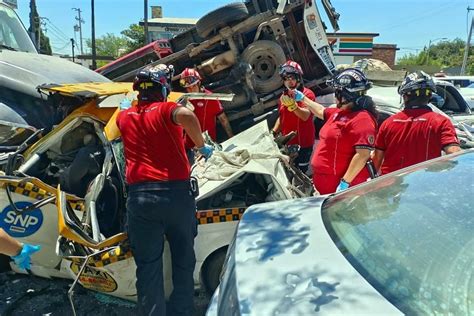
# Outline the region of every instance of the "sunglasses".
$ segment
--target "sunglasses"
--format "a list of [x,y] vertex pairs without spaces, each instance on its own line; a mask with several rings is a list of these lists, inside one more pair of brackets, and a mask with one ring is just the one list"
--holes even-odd
[[291,80],[295,81],[297,80],[296,76],[292,75],[286,75],[288,76],[284,76],[283,79],[284,81],[288,81]]

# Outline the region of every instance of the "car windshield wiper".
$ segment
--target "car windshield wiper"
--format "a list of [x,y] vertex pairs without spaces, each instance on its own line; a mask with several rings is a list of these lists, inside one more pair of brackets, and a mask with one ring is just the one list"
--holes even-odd
[[0,44],[0,50],[1,48],[14,51],[16,51],[18,50],[10,46],[4,44]]

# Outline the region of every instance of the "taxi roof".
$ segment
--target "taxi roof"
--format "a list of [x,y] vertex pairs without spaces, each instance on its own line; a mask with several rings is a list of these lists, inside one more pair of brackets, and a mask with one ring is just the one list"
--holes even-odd
[[126,93],[133,91],[131,82],[88,82],[86,83],[60,84],[46,84],[38,86],[38,89],[49,92],[55,92],[59,93],[63,95],[84,98],[96,98],[98,97]]

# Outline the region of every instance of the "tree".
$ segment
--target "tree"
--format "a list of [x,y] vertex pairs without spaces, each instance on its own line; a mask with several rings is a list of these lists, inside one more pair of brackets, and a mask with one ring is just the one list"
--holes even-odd
[[127,53],[131,52],[135,50],[144,46],[145,42],[144,27],[137,24],[131,24],[128,29],[122,31],[121,34],[126,37],[127,45]]
[[[110,56],[114,58],[118,58],[126,52],[127,48],[127,40],[122,36],[117,36],[111,33],[108,33],[96,39],[96,52],[98,56]],[[90,48],[92,47],[91,39],[86,39],[86,46]],[[105,65],[108,61],[98,61],[98,67]]]
[[[96,49],[97,55],[102,56],[111,56],[117,58],[121,56],[127,48],[127,41],[124,37],[120,37],[115,35],[111,33],[108,33],[96,39]],[[86,45],[90,48],[92,47],[91,40],[86,38]]]
[[[34,40],[37,47],[38,51],[42,54],[52,55],[52,50],[50,44],[49,38],[44,34],[40,26],[40,18],[37,9],[35,0],[30,0],[30,26],[28,30],[29,34],[34,34]],[[39,48],[38,46],[39,43]]]
[[[399,59],[398,64],[403,66],[422,65],[431,65],[438,66],[441,68],[456,67],[460,67],[462,64],[465,47],[465,42],[458,38],[451,41],[444,41],[431,46],[428,50],[427,46],[420,53],[407,55]],[[470,47],[469,54],[466,70],[466,73],[474,75],[474,47]]]

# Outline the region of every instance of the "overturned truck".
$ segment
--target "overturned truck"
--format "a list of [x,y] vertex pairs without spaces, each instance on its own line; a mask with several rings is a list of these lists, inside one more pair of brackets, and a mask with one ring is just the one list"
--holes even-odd
[[[282,91],[282,82],[278,74],[279,65],[290,59],[297,61],[303,68],[306,86],[312,89],[319,95],[326,87],[325,82],[335,70],[334,58],[325,33],[326,27],[322,21],[315,1],[267,0],[249,0],[244,2],[232,3],[219,8],[205,15],[197,21],[195,27],[174,37],[169,42],[174,53],[154,62],[174,65],[177,74],[187,67],[194,67],[204,76],[204,85],[215,92],[236,94],[232,102],[222,102],[234,131],[242,131],[260,121],[268,119],[271,124],[276,118],[275,108],[279,95]],[[139,68],[131,70],[125,67],[104,68],[100,73],[115,81],[131,81]],[[329,0],[322,0],[323,7],[334,30],[338,30],[338,15]],[[179,91],[177,76],[172,87]]]

